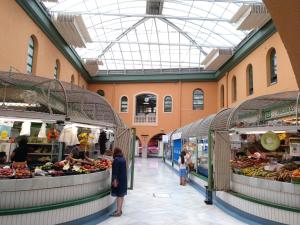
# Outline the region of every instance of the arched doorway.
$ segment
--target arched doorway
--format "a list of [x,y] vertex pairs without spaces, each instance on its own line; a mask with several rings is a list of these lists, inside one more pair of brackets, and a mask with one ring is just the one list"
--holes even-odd
[[147,148],[147,156],[150,157],[162,157],[163,155],[163,149],[162,136],[166,134],[162,133],[160,133],[155,135],[149,140]]
[[136,138],[136,142],[135,147],[136,145],[135,152],[135,156],[137,156],[141,157],[142,155],[142,150],[143,146],[142,148],[142,143],[139,137],[137,135]]

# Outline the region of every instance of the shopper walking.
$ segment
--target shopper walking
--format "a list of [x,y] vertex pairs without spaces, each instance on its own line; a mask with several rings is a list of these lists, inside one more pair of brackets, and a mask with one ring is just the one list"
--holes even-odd
[[179,168],[180,184],[181,185],[185,186],[186,184],[187,169],[186,162],[186,156],[185,158],[186,152],[184,151],[182,151],[178,160]]
[[124,197],[127,193],[127,176],[126,161],[120,148],[115,148],[113,152],[113,156],[112,173],[112,188],[111,192],[112,196],[117,197],[117,210],[111,215],[117,217],[122,215],[122,210],[124,199]]

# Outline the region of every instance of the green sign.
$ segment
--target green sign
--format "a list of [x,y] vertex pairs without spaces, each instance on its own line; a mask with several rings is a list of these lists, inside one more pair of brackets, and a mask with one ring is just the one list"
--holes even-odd
[[263,115],[263,119],[265,120],[269,120],[283,117],[293,115],[296,113],[296,106],[294,103],[293,105],[283,106],[285,107],[276,108],[269,110],[264,111]]

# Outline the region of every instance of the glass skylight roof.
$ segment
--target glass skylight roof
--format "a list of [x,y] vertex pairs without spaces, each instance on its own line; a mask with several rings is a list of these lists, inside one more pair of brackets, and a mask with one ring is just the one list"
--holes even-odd
[[141,71],[148,70],[155,70],[162,71],[168,69],[181,71],[198,70],[202,67],[201,62],[210,51],[214,48],[235,48],[247,35],[250,31],[245,32],[237,30],[235,26],[229,21],[232,17],[244,3],[261,3],[261,0],[151,0],[159,2],[162,12],[146,13],[147,5],[155,10],[156,2],[152,5],[145,0],[51,0],[47,1],[43,0],[43,3],[51,14],[60,13],[68,13],[82,15],[85,24],[87,28],[92,41],[91,43],[86,43],[86,48],[74,48],[82,59],[92,59],[99,58],[103,65],[99,66],[100,74],[110,73],[112,71],[119,73],[126,73],[131,70]]

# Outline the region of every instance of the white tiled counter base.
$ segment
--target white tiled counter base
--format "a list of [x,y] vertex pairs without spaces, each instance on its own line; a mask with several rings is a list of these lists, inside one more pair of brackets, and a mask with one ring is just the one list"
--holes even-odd
[[0,216],[0,225],[18,225],[20,224],[25,225],[50,225],[63,223],[74,220],[91,215],[100,211],[108,207],[113,204],[114,200],[110,195],[106,196],[106,197],[87,203],[69,207],[52,210],[39,212],[35,213],[22,214],[10,216]]
[[46,177],[27,179],[0,180],[0,209],[26,208],[27,207],[40,206],[64,202],[66,201],[80,199],[94,195],[102,191],[110,189],[110,169],[105,171],[88,174],[57,177]]
[[259,178],[249,177],[241,175],[236,174],[232,174],[231,190],[235,192],[239,193],[259,199],[268,201],[277,204],[285,205],[287,206],[300,208],[300,185],[290,183],[268,180]]
[[279,209],[251,202],[240,198],[225,192],[220,191],[216,191],[216,196],[228,204],[238,209],[250,214],[269,220],[274,221],[285,224],[298,225],[300,220],[300,213],[292,212]]

